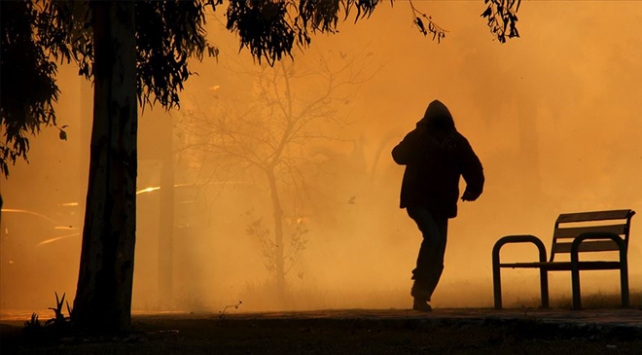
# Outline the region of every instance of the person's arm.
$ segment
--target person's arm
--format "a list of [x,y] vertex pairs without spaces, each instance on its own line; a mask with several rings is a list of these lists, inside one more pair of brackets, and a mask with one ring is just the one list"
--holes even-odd
[[403,140],[392,150],[392,155],[393,159],[397,164],[402,165],[406,165],[416,159],[418,146],[420,143],[420,136],[417,130],[413,130],[405,136]]
[[461,154],[461,172],[466,184],[466,188],[462,197],[462,201],[475,201],[482,193],[485,180],[482,164],[470,145],[468,141],[464,138],[463,140]]

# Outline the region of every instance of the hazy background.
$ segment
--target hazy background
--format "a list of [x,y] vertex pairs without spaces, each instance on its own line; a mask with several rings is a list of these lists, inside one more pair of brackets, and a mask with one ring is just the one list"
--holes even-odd
[[[219,121],[255,138],[266,132],[279,133],[283,126],[268,112],[274,99],[261,91],[261,79],[278,77],[281,65],[272,70],[254,63],[246,50],[238,51],[238,39],[225,31],[223,17],[209,19],[209,39],[222,50],[218,61],[210,57],[192,67],[197,74],[186,83],[181,110],[146,109],[140,118],[139,161],[139,190],[160,186],[164,152],[171,148],[175,194],[175,226],[171,254],[159,257],[160,203],[159,191],[140,194],[133,308],[137,311],[179,310],[220,312],[242,300],[239,311],[334,308],[409,308],[410,275],[422,236],[397,202],[404,168],[393,163],[389,152],[420,119],[429,101],[438,98],[450,108],[459,131],[468,138],[484,165],[487,181],[484,194],[475,203],[460,203],[459,217],[450,221],[445,271],[432,303],[437,307],[488,307],[492,305],[491,251],[494,241],[506,234],[535,234],[549,247],[554,221],[559,213],[624,208],[642,211],[642,66],[642,36],[636,29],[642,21],[642,2],[632,1],[523,1],[517,26],[522,37],[501,45],[493,38],[480,15],[485,9],[482,1],[415,1],[415,5],[449,32],[439,45],[419,33],[412,23],[412,13],[407,2],[382,3],[369,20],[341,23],[338,34],[314,36],[310,49],[294,51],[295,63],[286,62],[298,108],[323,94],[329,73],[342,85],[333,89],[307,127],[311,138],[288,147],[290,168],[280,170],[281,197],[285,215],[286,235],[297,235],[301,243],[286,278],[286,299],[278,296],[256,233],[247,232],[253,221],[273,232],[272,204],[266,179],[252,166],[202,147]],[[77,77],[77,68],[62,66],[58,77],[62,93],[57,112],[59,125],[67,124],[68,141],[58,140],[58,129],[48,128],[31,141],[30,163],[18,162],[1,186],[6,208],[23,208],[46,214],[80,231],[86,190],[92,105],[91,85]],[[54,290],[73,299],[79,263],[80,235],[74,241],[54,252],[53,260],[36,259],[24,274],[2,275],[1,312],[42,310],[54,305]],[[533,270],[504,270],[504,297],[508,306],[535,306],[538,302],[538,272]],[[638,220],[634,216],[629,249],[630,286],[635,295],[642,287],[642,238]],[[620,293],[617,272],[582,272],[583,295]],[[550,274],[552,305],[570,305],[570,274],[565,272]],[[501,256],[523,260],[536,258],[535,250],[514,248]],[[172,265],[171,287],[158,280],[159,265]],[[78,203],[76,208],[61,204]]]

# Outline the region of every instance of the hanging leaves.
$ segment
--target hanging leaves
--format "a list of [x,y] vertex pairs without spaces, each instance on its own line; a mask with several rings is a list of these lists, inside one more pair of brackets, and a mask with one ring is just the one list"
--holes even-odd
[[[441,39],[445,38],[447,30],[440,27],[433,22],[432,17],[425,14],[421,12],[416,8],[411,0],[409,0],[413,14],[415,18],[414,24],[424,36],[432,35],[432,39],[440,43]],[[425,19],[427,25],[423,23]]]
[[[59,90],[55,80],[57,69],[55,59],[51,58],[51,52],[55,50],[54,39],[64,37],[64,33],[56,31],[50,34],[41,34],[39,29],[50,25],[50,18],[41,14],[34,3],[26,1],[2,1],[0,4],[2,35],[0,50],[2,76],[0,76],[2,91],[0,126],[3,137],[0,143],[0,173],[5,176],[9,175],[8,163],[15,163],[18,157],[26,160],[29,147],[28,135],[34,135],[40,132],[40,126],[55,123],[53,104],[58,100]],[[68,58],[68,53],[62,51],[61,55]]]
[[[27,136],[39,133],[41,125],[55,124],[53,105],[58,99],[59,90],[55,80],[58,62],[76,61],[80,75],[91,78],[93,64],[92,1],[36,0],[26,1],[0,1],[2,30],[1,54],[2,62],[1,86],[11,90],[3,90],[0,125],[3,137],[0,143],[0,173],[8,176],[8,163],[15,163],[17,158],[27,159],[29,144]],[[208,43],[205,36],[205,8],[216,9],[224,0],[165,0],[136,0],[137,87],[138,99],[142,106],[159,102],[167,108],[179,105],[179,93],[191,73],[188,68],[188,57],[193,56],[201,59],[204,53],[218,58],[219,50]],[[311,43],[310,32],[336,33],[341,10],[345,13],[344,20],[353,15],[355,22],[371,16],[381,0],[281,0],[277,1],[235,0],[229,2],[227,13],[227,29],[239,35],[240,49],[247,48],[259,63],[265,60],[271,65],[285,56],[290,56],[293,45],[305,47]],[[487,20],[491,31],[502,44],[508,38],[519,37],[516,14],[522,0],[483,0],[487,7],[481,16]],[[422,34],[440,43],[448,31],[440,27],[428,16],[415,8],[412,0],[408,0],[412,7],[414,24]]]
[[137,87],[139,101],[142,106],[158,102],[165,108],[179,106],[180,102],[178,92],[183,91],[183,84],[192,73],[188,68],[188,58],[193,56],[201,60],[205,51],[209,56],[218,57],[218,49],[209,44],[206,39],[205,22],[205,8],[210,7],[214,8],[221,4],[223,0],[193,1],[159,1],[149,0],[136,2]]
[[238,33],[240,41],[240,48],[248,48],[255,59],[260,63],[264,58],[270,66],[285,55],[291,55],[291,50],[296,38],[296,31],[292,24],[287,20],[290,3],[283,1],[276,2],[266,1],[231,1],[227,13],[227,29]]
[[418,27],[420,32],[425,36],[432,34],[432,39],[440,43],[441,39],[445,38],[447,31],[443,29],[437,25],[433,22],[431,17],[428,17],[424,14],[423,16],[426,18],[428,26],[425,26],[423,21],[420,17],[416,17],[415,21],[415,25]]
[[521,0],[484,0],[485,4],[487,4],[487,8],[480,16],[486,19],[491,32],[501,43],[505,43],[507,38],[519,37],[519,33],[516,26],[518,19],[516,14],[519,9]]
[[247,48],[255,59],[260,63],[264,60],[271,66],[286,55],[291,57],[291,51],[294,45],[306,47],[311,43],[310,33],[336,33],[340,12],[344,11],[346,19],[356,9],[355,21],[369,17],[380,2],[379,0],[299,0],[265,1],[239,0],[230,2],[227,12],[227,29],[239,35],[240,43],[240,49]]

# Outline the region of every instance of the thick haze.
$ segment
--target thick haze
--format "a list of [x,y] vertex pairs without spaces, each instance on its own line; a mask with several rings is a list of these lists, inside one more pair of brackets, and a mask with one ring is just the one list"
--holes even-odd
[[[261,218],[261,225],[273,233],[272,204],[267,181],[260,171],[218,150],[205,152],[202,143],[218,129],[217,143],[226,144],[221,132],[259,140],[283,129],[275,115],[266,114],[275,98],[261,92],[261,79],[275,74],[268,67],[262,78],[246,49],[238,53],[238,40],[224,30],[224,19],[209,18],[209,39],[222,50],[218,62],[211,57],[193,65],[194,75],[186,84],[181,111],[146,110],[140,118],[139,190],[161,185],[162,151],[169,146],[161,127],[171,121],[175,130],[172,141],[175,193],[172,296],[159,291],[158,266],[159,197],[152,192],[139,194],[139,219],[133,303],[135,312],[168,309],[217,312],[242,300],[238,311],[329,308],[410,308],[411,272],[422,235],[398,204],[403,167],[395,165],[389,153],[421,117],[429,101],[438,98],[450,108],[459,131],[467,137],[483,163],[487,181],[484,193],[477,202],[459,204],[459,216],[450,221],[445,272],[433,299],[435,307],[488,307],[492,305],[491,248],[499,237],[509,234],[535,234],[549,247],[553,225],[558,213],[606,209],[630,208],[642,213],[642,37],[637,29],[642,20],[642,1],[523,1],[519,13],[520,38],[501,44],[494,39],[480,15],[485,8],[482,1],[414,2],[449,33],[440,44],[423,37],[413,25],[409,4],[398,0],[392,9],[385,1],[368,20],[341,23],[338,35],[314,35],[310,49],[295,51],[291,91],[296,95],[294,110],[322,96],[326,76],[319,75],[319,63],[326,63],[331,72],[353,59],[357,62],[335,78],[349,82],[333,90],[306,127],[309,138],[287,148],[288,165],[278,171],[286,238],[295,233],[305,242],[286,276],[287,290],[285,302],[278,297],[257,235],[247,231],[251,222]],[[58,108],[58,124],[68,124],[68,141],[58,140],[58,129],[48,128],[31,141],[30,163],[19,162],[1,184],[5,207],[35,210],[82,229],[82,208],[70,217],[62,203],[85,201],[91,111],[91,86],[77,77],[75,67],[62,67],[59,77],[62,92]],[[77,243],[57,252],[55,267],[32,264],[28,275],[2,280],[1,310],[44,310],[54,304],[54,291],[73,296],[78,271],[80,236]],[[538,273],[534,270],[503,270],[506,305],[538,305]],[[629,253],[630,287],[635,296],[642,288],[642,229],[639,215],[633,218]],[[583,295],[619,293],[619,284],[616,272],[582,272]],[[552,305],[570,304],[570,273],[550,274]],[[516,260],[536,259],[535,250],[515,248],[501,255]],[[269,154],[259,143],[249,143],[254,155]],[[297,233],[296,225],[304,226],[308,233]]]

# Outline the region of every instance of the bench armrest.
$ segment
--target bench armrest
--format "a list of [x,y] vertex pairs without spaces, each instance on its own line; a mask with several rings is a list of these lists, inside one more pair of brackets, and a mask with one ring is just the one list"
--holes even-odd
[[586,240],[605,239],[612,239],[618,246],[620,258],[620,273],[621,285],[622,303],[623,307],[628,307],[629,303],[627,248],[625,242],[618,234],[609,232],[586,232],[577,236],[573,241],[571,247],[571,272],[573,300],[573,309],[581,309],[580,285],[579,276],[579,248],[582,242]]
[[501,248],[506,244],[517,243],[531,243],[535,245],[538,249],[539,253],[539,262],[546,262],[547,257],[546,253],[546,249],[542,241],[537,237],[533,235],[508,235],[510,236],[505,236],[499,239],[495,244],[492,251],[492,259],[494,265],[499,265],[499,256]]
[[609,239],[613,240],[618,246],[620,255],[620,262],[626,262],[627,255],[627,248],[625,242],[618,234],[609,232],[586,232],[577,236],[573,241],[571,247],[571,261],[572,265],[577,263],[579,260],[579,248],[582,242],[586,240],[590,240]]
[[[534,235],[511,235],[500,238],[494,245],[492,252],[492,267],[493,273],[494,299],[495,309],[502,309],[501,293],[500,258],[500,250],[504,245],[514,243],[532,243],[538,248],[539,254],[539,262],[546,263],[546,250],[542,241]],[[540,268],[540,284],[541,292],[542,308],[548,308],[549,304],[548,293],[548,283],[547,270],[544,268]]]

